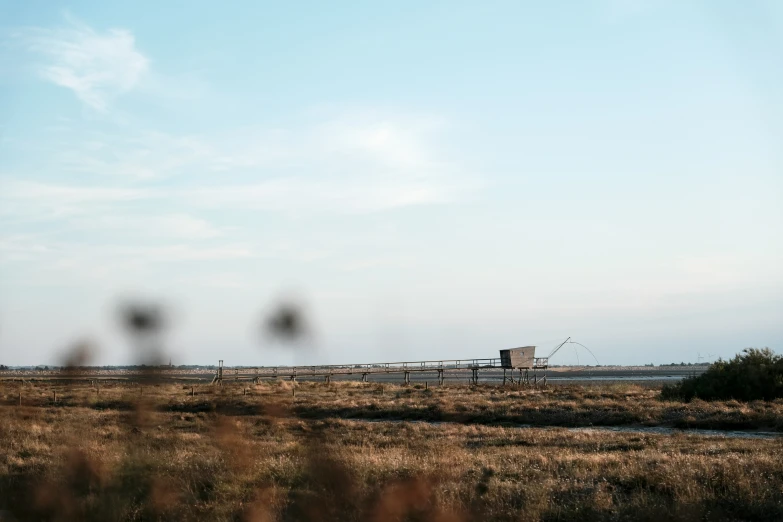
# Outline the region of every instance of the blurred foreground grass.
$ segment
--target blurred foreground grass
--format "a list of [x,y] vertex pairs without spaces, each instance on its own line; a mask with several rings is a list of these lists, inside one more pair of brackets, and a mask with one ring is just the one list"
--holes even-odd
[[[23,406],[17,406],[20,383],[0,384],[0,507],[21,520],[365,520],[388,521],[421,520],[783,520],[783,440],[735,439],[689,435],[662,435],[509,427],[514,423],[559,426],[632,424],[782,428],[783,403],[694,402],[686,404],[662,401],[659,390],[630,385],[552,387],[546,390],[462,386],[431,388],[352,383],[297,383],[280,382],[255,385],[195,386],[163,384],[140,387],[121,384],[56,386],[50,383],[21,385]],[[396,422],[414,420],[451,421],[443,424]]]

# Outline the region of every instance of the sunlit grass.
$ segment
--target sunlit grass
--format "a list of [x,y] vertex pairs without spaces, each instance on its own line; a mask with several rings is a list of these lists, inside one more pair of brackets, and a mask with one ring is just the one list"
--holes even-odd
[[[731,520],[735,519],[778,520],[783,516],[783,440],[742,439],[512,427],[518,421],[532,419],[542,426],[571,425],[590,419],[631,419],[633,423],[692,418],[695,424],[721,418],[780,423],[782,403],[671,403],[659,400],[659,390],[638,386],[553,387],[545,390],[489,387],[421,388],[359,383],[297,383],[270,383],[255,385],[196,386],[173,384],[138,386],[59,386],[56,404],[49,384],[23,386],[23,406],[17,406],[19,384],[5,383],[0,388],[5,404],[0,410],[0,506],[23,520],[577,520]],[[445,419],[446,423],[398,422],[413,417]],[[365,422],[372,417],[392,422]]]

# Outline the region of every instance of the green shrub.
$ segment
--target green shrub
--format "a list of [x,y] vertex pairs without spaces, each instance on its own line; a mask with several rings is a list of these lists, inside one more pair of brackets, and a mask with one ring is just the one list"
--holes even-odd
[[725,400],[734,399],[743,401],[762,400],[772,400],[783,397],[783,356],[777,355],[768,348],[761,349],[747,348],[728,361],[720,360],[710,366],[705,373],[685,379],[679,383],[665,386],[662,392],[662,399],[677,399],[689,401],[695,398],[706,400]]

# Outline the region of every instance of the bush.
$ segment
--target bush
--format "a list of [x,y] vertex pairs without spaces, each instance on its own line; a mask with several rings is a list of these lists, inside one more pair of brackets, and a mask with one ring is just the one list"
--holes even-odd
[[677,384],[665,386],[662,392],[662,399],[677,399],[689,401],[695,398],[706,400],[727,400],[734,399],[743,401],[762,400],[772,400],[783,397],[783,356],[777,355],[768,348],[761,349],[747,348],[728,361],[719,360],[708,368],[706,372],[700,375],[687,378]]

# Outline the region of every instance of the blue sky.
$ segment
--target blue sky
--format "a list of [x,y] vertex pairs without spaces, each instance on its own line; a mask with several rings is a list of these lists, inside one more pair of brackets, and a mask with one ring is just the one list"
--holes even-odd
[[[500,348],[539,343],[546,350],[567,335],[590,347],[603,364],[696,361],[699,354],[727,357],[749,345],[783,350],[783,72],[783,8],[779,2],[601,0],[593,2],[355,2],[282,4],[266,2],[80,2],[35,4],[0,0],[0,364],[56,363],[69,342],[89,338],[101,348],[96,363],[125,363],[133,357],[113,318],[118,301],[161,301],[172,317],[165,343],[175,363],[271,364],[309,362],[352,362],[494,356]],[[314,329],[305,351],[271,346],[257,336],[261,319],[275,303],[288,298],[304,304]],[[577,362],[570,350],[555,363]]]

